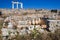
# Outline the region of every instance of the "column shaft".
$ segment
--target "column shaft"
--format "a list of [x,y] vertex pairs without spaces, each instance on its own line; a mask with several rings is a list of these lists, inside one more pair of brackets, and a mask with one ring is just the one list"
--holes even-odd
[[17,4],[17,10],[18,8],[18,2]]
[[12,9],[14,9],[14,3],[12,3]]
[[23,9],[23,3],[21,3],[21,9]]

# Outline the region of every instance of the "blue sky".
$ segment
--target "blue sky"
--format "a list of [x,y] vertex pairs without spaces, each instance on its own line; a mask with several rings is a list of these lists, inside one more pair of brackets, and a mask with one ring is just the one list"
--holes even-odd
[[[20,1],[22,2],[23,2],[25,10],[27,8],[31,8],[42,9],[40,8],[49,9],[60,9],[60,0],[22,0]],[[12,8],[12,1],[19,1],[21,0],[1,0],[0,1],[0,8]]]

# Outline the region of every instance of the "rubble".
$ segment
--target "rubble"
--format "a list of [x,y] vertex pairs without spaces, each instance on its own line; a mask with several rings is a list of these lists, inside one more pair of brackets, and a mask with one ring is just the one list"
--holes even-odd
[[[7,28],[10,33],[10,38],[15,37],[15,34],[16,36],[18,32],[19,35],[26,35],[31,34],[31,33],[35,28],[38,32],[43,33],[46,31],[47,31],[47,29],[51,31],[52,33],[56,32],[54,31],[60,28],[60,20],[58,20],[59,16],[58,18],[58,13],[52,13],[48,10],[49,11],[45,10],[38,10],[40,11],[36,10],[38,11],[34,10],[20,10],[14,9],[16,10],[9,9],[11,10],[7,9],[9,10],[3,9],[2,11],[3,15],[6,15],[7,16],[4,20],[3,26],[7,26]],[[16,35],[15,33],[16,31]],[[8,12],[7,13],[7,11],[8,11]],[[25,14],[24,15],[24,13],[25,13]],[[44,19],[45,18],[47,19]],[[48,23],[48,21],[49,21],[49,22]],[[6,24],[8,25],[5,25]]]

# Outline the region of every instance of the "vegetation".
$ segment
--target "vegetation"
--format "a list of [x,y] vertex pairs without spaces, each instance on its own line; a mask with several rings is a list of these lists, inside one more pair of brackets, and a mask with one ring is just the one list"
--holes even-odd
[[[18,34],[15,39],[18,40],[60,40],[60,29],[58,29],[54,32],[56,33],[47,32],[41,33],[39,32],[35,29],[34,29],[31,34],[24,35],[20,35]],[[1,35],[0,37],[0,40],[2,39]],[[13,40],[12,38],[11,40]],[[0,24],[1,24],[1,23],[0,22]],[[0,25],[0,27],[1,27],[1,26]]]
[[51,12],[57,13],[57,10],[51,10]]
[[31,33],[31,34],[23,36],[19,36],[18,34],[17,39],[18,40],[60,40],[60,28],[58,31],[57,29],[55,33],[48,32],[50,33],[46,34],[48,33],[40,33],[35,30],[33,30],[35,31]]
[[[60,40],[60,29],[58,29],[54,32],[56,33],[47,32],[41,33],[39,32],[35,29],[34,29],[31,34],[23,35],[18,35],[20,34],[16,35],[17,36],[13,39],[20,40]],[[0,30],[1,30],[3,23],[3,21],[0,21]],[[2,19],[3,17],[4,19],[9,15],[2,15]],[[57,10],[51,10],[51,12],[57,13]],[[29,13],[25,12],[27,13],[23,13],[23,15],[27,15]],[[1,34],[0,36],[0,40],[2,40]],[[40,10],[35,10],[38,11]],[[52,17],[51,20],[53,19]],[[13,40],[12,38],[11,40]],[[43,11],[43,13],[44,13],[44,12]],[[11,14],[10,13],[10,15],[11,15]]]
[[0,21],[0,30],[2,28],[3,22],[4,21]]
[[[4,21],[0,21],[0,30],[1,30],[3,22]],[[2,40],[1,33],[0,35],[0,40]]]

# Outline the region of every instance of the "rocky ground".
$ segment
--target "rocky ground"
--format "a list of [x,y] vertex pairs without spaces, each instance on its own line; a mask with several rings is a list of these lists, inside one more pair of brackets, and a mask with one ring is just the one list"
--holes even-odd
[[[4,21],[8,18],[8,20],[14,19],[14,21],[18,24],[19,21],[23,21],[26,22],[25,21],[29,22],[27,21],[32,21],[33,23],[33,20],[35,20],[39,21],[39,18],[47,18],[52,20],[52,19],[56,20],[60,20],[60,16],[59,13],[60,15],[59,11],[53,10],[55,11],[51,10],[53,11],[49,10],[24,10],[20,9],[22,10],[18,10],[14,9],[16,10],[13,10],[9,9],[11,10],[5,9],[0,9],[0,10],[2,14],[1,16],[0,14],[0,30],[3,26]],[[40,31],[40,32],[35,29],[34,28],[32,32],[31,30],[31,34],[21,35],[20,36],[18,32],[18,36],[17,34],[16,37],[10,40],[16,39],[14,40],[60,40],[60,25],[59,28],[57,28],[54,32],[50,32],[43,28],[44,32],[43,30],[43,34],[41,30]],[[44,22],[46,21],[43,21],[39,24],[43,25],[42,24],[46,25]],[[0,40],[2,40],[2,36],[0,34]],[[36,22],[36,24],[32,23],[33,25],[36,25],[38,22],[34,21],[35,22]],[[29,25],[25,23],[24,25],[22,26]],[[20,23],[19,26],[21,26]],[[29,26],[31,25],[30,23]],[[54,26],[53,28],[55,28]],[[45,26],[44,25],[44,27],[45,27]],[[56,27],[57,27],[57,26],[56,25]],[[21,22],[21,23],[22,23],[22,22]]]

